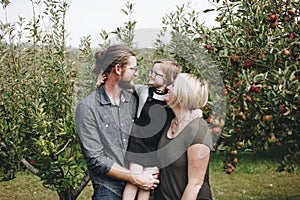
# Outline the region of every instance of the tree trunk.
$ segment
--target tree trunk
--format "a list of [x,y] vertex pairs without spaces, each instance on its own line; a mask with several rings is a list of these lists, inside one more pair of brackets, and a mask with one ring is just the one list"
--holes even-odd
[[88,174],[87,172],[84,178],[79,187],[74,189],[75,188],[69,188],[63,191],[59,192],[58,191],[59,199],[62,200],[76,200],[80,194],[86,186],[90,180],[90,178]]

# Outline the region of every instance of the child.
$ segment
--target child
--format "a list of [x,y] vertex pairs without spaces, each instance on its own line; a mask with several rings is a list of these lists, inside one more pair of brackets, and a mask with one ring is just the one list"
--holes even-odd
[[[129,163],[129,168],[131,171],[139,173],[145,171],[151,167],[157,166],[156,155],[157,146],[163,130],[164,130],[166,125],[170,123],[174,116],[173,112],[166,104],[164,98],[167,92],[166,87],[172,83],[176,79],[177,74],[181,72],[181,67],[174,62],[169,60],[157,60],[150,71],[150,80],[149,82],[150,86],[138,85],[135,87],[135,91],[138,96],[139,101],[139,105],[137,110],[137,114],[129,141],[126,158]],[[137,188],[137,186],[127,183],[123,193],[123,200],[134,200],[137,195],[137,200],[145,199],[149,200],[150,192]]]

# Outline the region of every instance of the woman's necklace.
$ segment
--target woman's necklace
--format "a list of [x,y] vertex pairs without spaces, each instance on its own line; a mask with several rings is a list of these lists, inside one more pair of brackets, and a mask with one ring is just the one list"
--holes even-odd
[[173,123],[172,122],[172,127],[171,132],[173,136],[176,132],[176,130],[177,132],[179,128],[178,128],[180,124],[187,116],[183,117],[180,121],[176,120],[175,121],[175,117],[172,121]]

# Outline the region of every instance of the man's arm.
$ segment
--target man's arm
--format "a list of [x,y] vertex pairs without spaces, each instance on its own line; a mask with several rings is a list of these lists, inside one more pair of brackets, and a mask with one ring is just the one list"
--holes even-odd
[[83,154],[86,160],[88,167],[96,173],[101,173],[111,177],[117,178],[117,179],[132,183],[142,189],[147,190],[155,188],[159,182],[158,177],[158,170],[159,169],[155,168],[151,171],[147,171],[147,173],[134,173],[116,163],[107,156],[106,155],[103,149],[103,144],[102,144],[97,132],[96,122],[94,118],[93,113],[89,107],[83,104],[79,104],[77,107],[75,120],[76,128]]
[[125,181],[138,186],[140,188],[146,190],[152,189],[156,188],[159,183],[158,176],[159,171],[158,168],[153,167],[153,170],[149,170],[146,172],[140,173],[136,173],[132,172],[116,163],[114,163],[110,170],[107,173],[108,176]]
[[97,124],[92,109],[88,106],[84,104],[80,103],[77,107],[75,121],[77,134],[79,139],[83,155],[85,159],[90,170],[94,171],[96,174],[100,173],[105,174],[110,168],[113,165],[114,161],[107,156],[104,151],[104,144],[102,144],[100,137],[99,139]]

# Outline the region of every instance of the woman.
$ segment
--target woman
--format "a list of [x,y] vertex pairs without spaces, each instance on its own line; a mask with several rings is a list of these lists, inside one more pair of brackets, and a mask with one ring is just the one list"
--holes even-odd
[[[155,61],[150,71],[149,78],[149,86],[143,85],[136,85],[135,90],[139,100],[139,105],[137,110],[137,114],[131,134],[129,141],[126,157],[126,159],[129,163],[129,167],[130,171],[138,173],[145,171],[157,166],[156,156],[155,152],[161,135],[167,124],[169,124],[174,115],[171,109],[167,107],[164,98],[167,92],[166,87],[173,82],[179,72],[181,72],[181,67],[175,62],[170,60],[160,59],[162,60]],[[127,183],[123,193],[123,200],[132,200],[136,199],[141,200],[148,200],[151,192],[140,189],[133,184]]]
[[206,82],[191,74],[179,73],[173,84],[167,87],[168,91],[165,100],[175,114],[175,118],[171,122],[163,134],[159,142],[158,149],[158,159],[161,168],[160,173],[160,183],[158,187],[155,191],[155,200],[171,200],[184,199],[188,200],[203,199],[212,199],[209,181],[209,167],[210,152],[212,148],[212,139],[210,131],[205,120],[199,117],[195,118],[192,113],[192,109],[204,107],[208,99],[208,87]]

